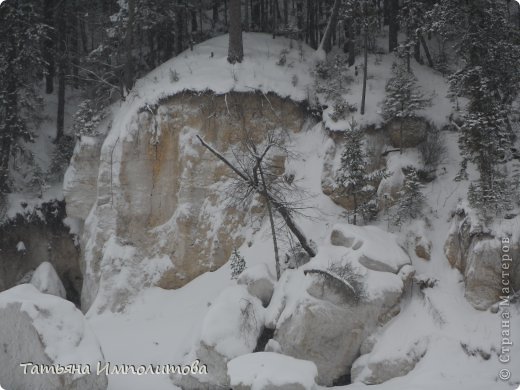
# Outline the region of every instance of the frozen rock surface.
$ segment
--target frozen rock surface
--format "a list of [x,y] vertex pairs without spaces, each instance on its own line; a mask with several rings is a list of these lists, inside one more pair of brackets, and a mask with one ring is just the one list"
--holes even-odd
[[[104,357],[96,338],[90,329],[82,313],[70,302],[49,294],[43,294],[30,284],[23,284],[0,293],[0,340],[2,347],[0,351],[0,383],[7,389],[83,390],[101,390],[107,388],[108,382],[106,375],[97,375],[97,363],[104,364]],[[31,362],[39,366],[26,366],[27,371],[44,369],[40,367],[66,367],[71,364],[77,364],[81,368],[80,373],[72,373],[36,375],[24,374],[24,370],[19,364]],[[88,367],[90,374],[85,371]]]
[[[266,326],[275,329],[274,338],[280,346],[281,353],[314,362],[318,369],[317,384],[329,386],[350,373],[350,367],[359,354],[362,343],[379,326],[384,324],[400,311],[399,303],[409,276],[412,272],[408,255],[397,245],[393,236],[376,228],[361,228],[338,225],[332,229],[331,242],[336,245],[320,247],[318,255],[300,269],[286,272],[277,285],[267,312]],[[405,265],[408,269],[401,274],[397,274]]]

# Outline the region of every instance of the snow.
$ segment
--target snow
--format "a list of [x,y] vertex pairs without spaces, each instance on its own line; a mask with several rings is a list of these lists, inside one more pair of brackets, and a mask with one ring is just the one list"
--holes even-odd
[[391,233],[388,233],[375,226],[366,226],[362,227],[358,226],[342,224],[338,224],[333,227],[333,231],[341,232],[344,237],[348,239],[352,239],[354,252],[359,262],[369,269],[382,270],[387,270],[396,274],[401,267],[410,262],[409,257],[397,243],[397,237]]
[[248,293],[246,286],[236,286],[230,287],[223,291],[212,305],[206,316],[202,325],[201,339],[206,345],[214,347],[217,352],[226,357],[233,358],[253,351],[256,345],[257,339],[263,329],[264,319],[264,309],[260,301]]
[[66,292],[62,282],[61,281],[54,268],[49,262],[42,262],[38,267],[33,273],[31,278],[30,283],[36,287],[40,292],[57,296],[66,299]]
[[[347,91],[342,94],[344,100],[357,106],[357,111],[343,119],[334,122],[330,116],[333,111],[334,102],[329,100],[322,94],[318,94],[319,101],[323,104],[329,106],[324,112],[323,119],[326,126],[332,130],[345,130],[350,127],[349,123],[353,119],[362,127],[370,125],[379,126],[383,124],[382,110],[382,104],[385,97],[385,87],[388,79],[392,77],[392,64],[399,60],[392,54],[388,55],[368,54],[368,71],[366,97],[366,111],[364,115],[360,113],[363,79],[363,56],[357,56],[358,75],[355,75],[354,66],[348,68],[347,74],[353,78],[353,82],[347,86]],[[417,112],[418,116],[423,116],[431,121],[439,128],[448,123],[449,117],[453,110],[453,105],[448,97],[449,86],[441,74],[424,65],[412,61],[412,70],[418,80],[418,85],[424,96],[432,98],[432,106]]]
[[24,252],[26,251],[26,247],[23,241],[19,241],[21,242],[18,242],[16,246],[16,250],[19,252]]
[[[288,270],[282,275],[267,311],[241,286],[236,286],[230,279],[229,263],[216,271],[202,275],[178,290],[133,286],[124,266],[127,260],[139,255],[134,247],[110,240],[106,245],[107,261],[118,262],[122,269],[115,287],[137,289],[137,296],[120,311],[98,314],[94,308],[87,313],[88,322],[100,340],[107,360],[115,364],[180,364],[188,358],[194,346],[202,339],[228,356],[243,355],[228,362],[232,384],[245,383],[255,386],[271,383],[276,386],[298,379],[312,387],[316,369],[314,364],[273,353],[249,353],[253,344],[252,333],[241,339],[238,335],[239,315],[245,300],[252,301],[258,323],[272,328],[283,317],[282,312],[291,313],[310,279],[298,271]],[[495,380],[502,366],[498,363],[496,353],[500,340],[500,316],[474,310],[465,299],[460,273],[449,266],[442,247],[449,229],[449,216],[467,192],[467,182],[453,182],[460,160],[456,133],[442,132],[449,154],[438,168],[447,170],[424,188],[428,224],[419,231],[433,242],[430,262],[412,258],[412,265],[422,277],[440,280],[437,285],[403,302],[400,314],[378,331],[374,348],[367,357],[371,362],[399,358],[412,349],[425,354],[410,374],[370,387],[375,390],[510,389],[512,385]],[[318,57],[304,44],[301,57],[297,43],[283,38],[273,39],[267,34],[244,33],[245,58],[242,64],[231,65],[226,62],[228,36],[224,35],[200,44],[165,63],[139,81],[125,102],[112,106],[113,125],[103,147],[105,156],[114,156],[114,179],[120,158],[117,140],[131,135],[138,110],[146,105],[153,106],[161,99],[186,90],[222,94],[232,91],[274,93],[300,102],[312,95],[313,84],[310,69]],[[332,105],[319,95],[320,102],[329,106],[324,115],[324,123],[308,123],[300,133],[291,135],[290,146],[299,153],[286,163],[286,170],[295,173],[295,181],[308,192],[304,213],[313,218],[297,218],[298,223],[307,236],[320,244],[319,253],[309,266],[325,268],[333,261],[348,261],[368,278],[372,293],[397,290],[403,285],[393,273],[369,270],[360,263],[361,254],[384,263],[394,272],[408,262],[397,242],[402,242],[415,225],[405,226],[393,235],[384,232],[388,224],[383,220],[378,226],[357,227],[344,225],[343,210],[321,192],[321,179],[324,160],[332,142],[325,129],[344,130],[351,119],[335,122],[330,119]],[[369,73],[365,116],[357,112],[352,115],[361,125],[382,124],[380,108],[394,55],[369,55]],[[413,70],[425,95],[434,94],[432,106],[421,113],[440,128],[452,112],[452,103],[446,98],[448,87],[441,75],[412,61]],[[265,223],[255,234],[252,228],[243,233],[248,243],[239,248],[254,276],[265,265],[274,273],[274,258],[268,227]],[[150,388],[156,390],[176,389],[167,376],[156,375],[134,376],[117,375],[109,377],[109,390]],[[408,165],[417,166],[420,159],[415,151],[409,149],[401,155],[389,153],[387,161],[394,185],[401,180],[401,167]],[[32,286],[21,286],[0,294],[0,307],[11,299],[24,299],[24,309],[44,323],[34,310]],[[59,337],[57,331],[43,324],[47,337],[57,343],[51,352],[65,363],[72,339]],[[330,232],[336,228],[363,244],[359,250],[329,245]],[[359,107],[362,83],[362,70],[356,77],[352,67],[348,72],[355,78],[344,98]],[[168,257],[151,259],[153,278],[172,265]],[[192,129],[185,128],[180,139],[190,157],[199,157],[192,147]],[[11,216],[25,209],[19,203],[27,198],[26,193],[10,194]],[[518,219],[503,222],[500,231],[511,233],[517,241],[520,233]],[[62,196],[58,185],[46,192],[41,199],[28,200],[29,209],[45,199]],[[469,350],[479,350],[492,354],[490,359],[466,355],[460,344],[465,344]],[[55,311],[54,318],[65,318],[75,315],[71,304]],[[287,66],[276,65],[282,49],[288,49]],[[514,306],[512,330],[520,329],[520,314]],[[50,137],[39,140],[48,144],[34,147],[49,156]],[[514,356],[519,356],[520,332],[514,332]],[[366,385],[356,383],[338,388],[349,390],[366,389]],[[96,138],[82,136],[81,143],[92,146],[99,142]],[[37,298],[54,305],[56,297],[40,294]],[[73,232],[81,231],[76,222],[67,221]],[[513,372],[512,384],[520,381],[520,372]],[[172,71],[178,72],[179,81],[169,80]],[[189,209],[178,209],[175,217],[189,213]],[[289,246],[281,241],[282,252]],[[295,86],[292,81],[295,74],[298,80]],[[49,124],[46,137],[52,135]],[[75,176],[70,169],[66,176]]]
[[9,305],[16,303],[22,304],[20,310],[28,314],[38,332],[45,347],[45,352],[53,362],[64,365],[72,363],[70,362],[96,365],[102,357],[95,337],[88,324],[84,321],[82,313],[70,302],[52,295],[40,293],[32,284],[22,284],[0,293],[0,308],[5,308]]
[[316,389],[314,379],[317,375],[317,368],[315,364],[309,361],[301,360],[291,357],[271,352],[260,352],[256,353],[243,355],[228,362],[228,373],[230,377],[230,384],[233,386],[250,386],[251,390],[261,390],[271,387],[278,387],[299,384],[302,389],[309,390]]

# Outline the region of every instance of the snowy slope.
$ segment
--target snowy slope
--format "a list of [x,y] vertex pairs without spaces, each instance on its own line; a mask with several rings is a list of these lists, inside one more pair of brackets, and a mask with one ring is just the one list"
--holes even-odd
[[[380,330],[371,359],[392,359],[415,349],[424,356],[413,371],[403,377],[394,379],[374,387],[383,390],[483,389],[506,389],[512,386],[496,380],[499,369],[503,368],[497,361],[496,353],[500,336],[500,319],[498,315],[474,310],[464,298],[464,290],[459,272],[450,268],[442,249],[449,227],[448,217],[467,190],[467,183],[454,183],[453,179],[458,169],[459,155],[455,134],[445,133],[444,137],[449,149],[447,158],[440,167],[447,170],[424,189],[427,200],[427,213],[430,223],[425,232],[433,243],[432,259],[428,262],[412,256],[412,261],[418,273],[439,280],[436,286],[403,302],[401,313]],[[188,89],[198,91],[211,90],[220,95],[231,90],[242,91],[260,90],[265,93],[272,91],[299,101],[307,98],[312,84],[309,68],[312,53],[305,47],[301,59],[297,44],[281,38],[273,40],[266,34],[244,34],[245,61],[233,67],[226,62],[227,36],[219,37],[197,46],[164,64],[138,82],[135,89],[120,107],[114,107],[113,127],[104,147],[114,145],[116,139],[126,135],[134,114],[143,106],[156,104],[160,98]],[[144,289],[123,313],[87,313],[89,321],[100,341],[107,361],[132,364],[163,363],[178,364],[184,362],[191,348],[199,338],[204,317],[215,298],[222,290],[231,285],[229,263],[218,270],[200,276],[181,289],[170,291],[154,288]],[[295,180],[309,192],[308,204],[311,208],[305,211],[312,219],[299,218],[298,222],[309,238],[321,245],[337,222],[345,222],[340,208],[321,192],[321,178],[325,155],[331,141],[321,123],[292,136],[292,145],[298,152],[297,158],[287,162],[286,169],[295,173]],[[414,65],[414,71],[427,91],[436,93],[433,109],[425,114],[438,125],[444,124],[452,105],[446,97],[447,87],[441,76],[424,67]],[[365,124],[382,122],[378,110],[393,57],[384,55],[380,64],[371,68],[366,117],[360,118]],[[268,227],[265,223],[261,230],[255,234],[247,231],[248,238],[240,250],[249,267],[264,262],[274,271],[273,253]],[[109,376],[109,390],[149,388],[159,390],[176,388],[166,375],[125,376]],[[404,244],[415,226],[411,224],[395,232]],[[281,66],[276,64],[284,47],[289,50],[287,65]],[[354,81],[349,99],[357,99],[359,95],[359,78]],[[324,117],[329,128],[344,128],[345,123],[332,123]],[[520,329],[520,316],[516,315],[512,329]],[[362,389],[366,385],[352,384],[342,389]],[[478,352],[468,357],[462,345],[470,351],[481,351],[488,361]],[[516,371],[511,381],[520,381],[520,371]],[[179,81],[169,79],[174,71],[178,73]],[[520,331],[515,336],[515,345],[520,345]],[[520,350],[515,346],[515,354],[520,360]],[[379,225],[386,229],[386,222]],[[298,81],[294,86],[294,74]]]

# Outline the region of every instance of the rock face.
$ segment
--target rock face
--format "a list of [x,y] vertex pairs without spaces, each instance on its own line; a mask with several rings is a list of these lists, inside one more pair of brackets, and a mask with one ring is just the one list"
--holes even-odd
[[[408,148],[417,146],[426,139],[426,136],[432,127],[426,120],[419,118],[411,118],[403,121],[403,147]],[[401,122],[398,120],[391,120],[385,125],[384,129],[388,134],[392,147],[400,147],[400,141],[401,143],[400,134]]]
[[[42,294],[31,284],[23,284],[0,293],[0,338],[2,345],[0,349],[0,383],[8,389],[84,390],[101,390],[107,388],[108,382],[106,375],[97,375],[97,363],[104,364],[104,358],[99,345],[81,312],[70,302],[48,294]],[[81,372],[74,374],[67,373],[38,375],[40,367],[66,367],[67,364],[78,364]],[[24,368],[19,365],[28,362],[45,366],[25,366],[28,374],[24,374]],[[87,373],[87,367],[91,374]]]
[[[24,277],[36,269],[43,261],[51,264],[65,288],[67,299],[79,305],[80,295],[83,280],[79,264],[79,251],[74,238],[69,232],[69,228],[62,223],[66,215],[64,202],[53,201],[48,203],[44,203],[33,211],[24,215],[17,215],[15,219],[5,221],[0,227],[0,291],[8,289],[21,282]],[[23,243],[23,248],[16,243]],[[25,282],[29,282],[30,278],[26,278]]]
[[[113,263],[123,261],[120,256],[107,256],[106,242],[113,236],[120,246],[136,251],[130,261],[124,260],[131,279],[126,285],[156,285],[168,289],[179,288],[200,274],[216,269],[227,261],[233,248],[243,243],[243,238],[237,233],[244,224],[244,218],[248,210],[222,206],[230,199],[224,192],[231,176],[229,169],[199,143],[195,135],[199,135],[221,152],[229,155],[232,147],[238,147],[245,128],[259,141],[268,130],[283,129],[290,133],[299,131],[305,119],[304,107],[273,95],[234,93],[223,95],[184,93],[165,99],[155,106],[142,109],[129,120],[122,113],[114,121],[111,130],[100,151],[98,172],[94,163],[83,166],[83,160],[96,159],[97,142],[77,148],[70,170],[66,175],[65,194],[70,214],[85,219],[86,204],[94,204],[84,224],[82,267],[85,278],[81,308],[88,309],[98,295],[97,310],[116,309],[121,305],[114,305],[113,300],[125,301],[131,293],[121,283],[116,292],[111,279],[116,268]],[[169,265],[152,276],[146,276],[147,261],[158,257],[169,260]],[[88,202],[81,197],[93,195],[92,177],[96,178],[96,197]],[[284,156],[279,156],[282,173]]]
[[[499,228],[504,230],[499,234],[491,232],[483,233],[481,228],[461,209],[454,217],[450,231],[444,245],[445,254],[451,266],[456,268],[464,275],[465,289],[465,296],[474,307],[481,310],[485,310],[500,299],[500,296],[512,295],[513,291],[517,291],[520,287],[520,241],[518,237],[518,233],[514,227],[518,220],[513,220],[508,224],[504,222]],[[508,274],[506,278],[510,284],[510,294],[503,290],[503,270]],[[502,261],[508,256],[511,260]],[[503,244],[502,239],[508,240]],[[509,224],[512,228],[508,229]]]
[[[281,353],[314,362],[318,369],[317,384],[329,386],[349,375],[351,365],[359,355],[362,343],[380,325],[385,323],[400,311],[399,302],[404,290],[404,279],[408,277],[409,272],[397,275],[400,269],[409,264],[410,260],[406,254],[394,241],[392,246],[393,236],[376,228],[367,231],[363,228],[335,226],[330,240],[335,246],[321,247],[317,257],[300,269],[286,272],[277,285],[270,305],[268,309],[266,326],[275,329],[274,338],[280,346]],[[388,256],[386,261],[374,249],[382,239],[388,244],[384,249]],[[376,238],[376,244],[370,241]]]

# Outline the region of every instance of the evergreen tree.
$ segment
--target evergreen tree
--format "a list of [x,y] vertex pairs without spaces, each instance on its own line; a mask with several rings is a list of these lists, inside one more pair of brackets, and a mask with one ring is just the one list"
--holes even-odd
[[400,123],[400,148],[401,154],[403,149],[403,126],[405,120],[416,116],[417,111],[426,108],[431,104],[431,100],[422,94],[417,84],[417,80],[412,72],[408,72],[403,63],[398,64],[394,63],[392,69],[393,77],[388,80],[386,87],[386,96],[383,105],[383,115],[386,120],[395,119],[399,119]]
[[245,270],[246,266],[246,263],[244,258],[236,248],[233,251],[230,261],[231,273],[231,278],[233,279],[237,279],[241,273]]
[[411,167],[407,167],[408,172],[406,173],[402,189],[399,193],[399,199],[396,206],[396,210],[394,218],[394,223],[399,226],[406,221],[417,218],[421,213],[422,208],[424,201],[424,197],[421,191],[421,186],[415,168]]
[[341,156],[341,166],[336,179],[336,183],[340,190],[343,194],[352,197],[353,203],[353,223],[357,225],[357,217],[360,212],[365,222],[374,216],[377,211],[377,201],[376,203],[377,188],[376,184],[383,178],[387,177],[388,174],[385,169],[381,169],[370,172],[369,170],[367,154],[364,150],[363,145],[363,132],[353,120],[350,128],[345,134],[345,148]]
[[463,67],[450,77],[450,84],[453,95],[469,97],[467,112],[463,117],[459,142],[465,161],[470,161],[476,165],[480,174],[479,181],[472,184],[471,203],[487,214],[495,215],[507,208],[507,190],[510,186],[501,166],[510,158],[510,147],[514,136],[509,118],[512,103],[516,97],[520,86],[520,70],[516,64],[520,63],[520,33],[509,21],[505,8],[498,2],[487,0],[477,0],[470,2],[455,2],[444,0],[432,12],[433,28],[448,38],[457,38],[456,52],[463,60]]
[[31,141],[33,136],[28,123],[31,114],[38,110],[40,103],[40,98],[36,90],[36,82],[43,73],[44,62],[41,49],[46,36],[47,30],[33,1],[19,0],[11,0],[2,4],[0,8],[0,146],[0,197],[9,191],[9,163],[15,145],[20,140]]

